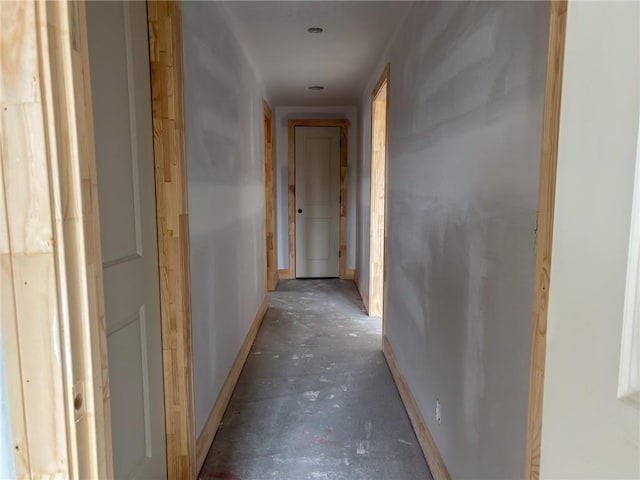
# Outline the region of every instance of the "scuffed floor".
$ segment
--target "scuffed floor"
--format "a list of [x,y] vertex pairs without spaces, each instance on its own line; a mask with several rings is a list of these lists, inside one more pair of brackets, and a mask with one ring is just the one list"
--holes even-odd
[[200,475],[200,480],[221,479],[244,480],[278,479],[284,480],[325,479],[329,480],[432,479],[416,438],[381,351],[381,320],[367,317],[353,281],[336,280],[294,280],[280,282],[278,290],[269,295],[269,308]]

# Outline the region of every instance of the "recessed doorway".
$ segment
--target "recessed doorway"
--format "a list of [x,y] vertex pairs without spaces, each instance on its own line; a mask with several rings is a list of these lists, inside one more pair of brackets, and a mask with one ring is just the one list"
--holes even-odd
[[387,162],[387,135],[388,111],[389,65],[387,65],[372,93],[371,114],[371,200],[370,223],[370,259],[369,300],[368,311],[371,316],[382,316],[384,308],[384,274],[386,225],[385,221]]
[[[289,120],[288,164],[289,176],[289,263],[288,278],[337,277],[346,279],[346,258],[347,136],[348,122],[343,118],[322,120]],[[320,191],[314,191],[318,186],[327,183]],[[327,168],[318,168],[318,162],[322,162]],[[299,155],[303,159],[301,164],[298,159]],[[335,267],[337,255],[337,272]],[[326,160],[319,159],[324,155]],[[318,211],[324,208],[326,212]],[[325,154],[319,154],[326,150]]]
[[326,278],[339,276],[340,170],[340,129],[336,127],[301,127],[296,127],[295,136],[296,162],[296,278]]

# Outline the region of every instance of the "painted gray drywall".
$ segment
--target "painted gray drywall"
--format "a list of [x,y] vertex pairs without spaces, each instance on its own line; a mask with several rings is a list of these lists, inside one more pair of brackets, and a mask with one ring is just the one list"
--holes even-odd
[[[371,90],[386,62],[391,63],[388,176],[387,334],[409,386],[454,479],[516,479],[524,476],[529,363],[533,290],[536,215],[549,4],[516,2],[492,3],[425,2],[415,4],[362,95],[362,131],[370,124],[369,107]],[[363,133],[361,147],[359,224],[359,269],[367,264],[368,212],[369,139]],[[442,403],[442,425],[435,421],[436,398]]]
[[262,98],[264,90],[228,25],[223,11],[213,2],[184,2],[182,6],[183,26],[184,82],[190,225],[193,349],[196,431],[201,431],[262,301],[265,289],[264,202],[262,140]]
[[[360,106],[358,118],[359,122],[359,154],[357,158],[356,191],[356,279],[362,291],[368,293],[369,289],[370,232],[371,180],[371,107],[370,94],[365,94]],[[381,66],[379,74],[383,72]]]
[[347,269],[355,269],[356,261],[356,169],[358,145],[358,127],[357,106],[320,107],[279,106],[275,110],[275,134],[276,156],[275,168],[276,202],[276,227],[277,263],[278,269],[287,269],[289,265],[288,256],[288,123],[289,119],[345,119],[349,120],[348,135],[347,212]]

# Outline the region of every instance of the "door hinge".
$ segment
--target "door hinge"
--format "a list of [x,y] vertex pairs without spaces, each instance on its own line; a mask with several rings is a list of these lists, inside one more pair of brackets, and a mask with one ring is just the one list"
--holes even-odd
[[339,249],[339,258],[341,258],[341,252]]

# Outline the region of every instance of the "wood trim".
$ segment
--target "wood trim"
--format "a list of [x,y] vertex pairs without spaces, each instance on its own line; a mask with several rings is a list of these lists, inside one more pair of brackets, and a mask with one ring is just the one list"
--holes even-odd
[[277,271],[275,249],[275,221],[274,198],[274,166],[273,119],[271,110],[267,102],[263,98],[263,148],[265,180],[265,231],[266,253],[265,261],[266,289],[271,292],[276,288],[277,282]]
[[288,279],[296,279],[296,274],[295,268],[296,262],[296,232],[295,197],[295,124],[290,121],[288,125],[288,230],[288,255],[289,259],[288,274]]
[[538,221],[536,237],[536,255],[534,289],[533,324],[529,388],[529,398],[525,476],[529,480],[536,480],[540,478],[540,462],[543,396],[546,349],[546,337],[552,244],[560,115],[567,5],[567,1],[551,1],[550,8],[549,31],[543,120],[538,212]]
[[399,392],[415,433],[428,464],[430,470],[435,480],[450,480],[451,476],[422,416],[411,391],[404,377],[399,369],[391,346],[386,336],[383,336],[383,352],[397,388]]
[[347,127],[349,123],[347,119],[294,119],[289,121],[289,125],[299,126],[301,127],[305,126],[326,127]]
[[197,471],[201,470],[216,433],[229,402],[256,336],[259,330],[266,313],[268,306],[268,301],[266,295],[260,306],[253,322],[238,353],[230,371],[224,383],[202,431],[198,437],[197,444]]
[[111,431],[97,187],[87,40],[84,4],[80,2],[26,2],[2,3],[0,7],[0,60],[2,75],[0,94],[0,157],[1,161],[0,206],[1,320],[16,472],[18,478],[112,478]]
[[356,285],[358,291],[362,300],[365,311],[368,313],[368,295],[363,289],[360,282],[359,272],[356,272],[354,281]]
[[355,273],[356,275],[355,269],[348,269],[347,268],[346,273],[344,278],[350,280],[355,280]]
[[372,91],[371,97],[372,99],[376,97],[385,82],[389,83],[388,82],[390,78],[390,65],[391,64],[387,63],[375,86]]
[[[65,238],[65,253],[71,257],[77,255],[80,261],[83,241],[85,250],[84,254],[85,266],[81,265],[81,261],[75,262],[75,280],[71,280],[71,273],[67,278],[67,287],[70,291],[69,296],[77,302],[73,311],[70,307],[71,323],[71,346],[74,356],[78,357],[87,338],[91,338],[91,349],[92,367],[77,368],[84,360],[74,359],[74,386],[71,392],[76,396],[83,390],[88,403],[93,405],[93,410],[86,408],[88,415],[93,414],[92,425],[86,425],[83,432],[76,435],[78,458],[78,478],[88,478],[95,472],[102,472],[109,477],[113,475],[110,397],[105,309],[103,290],[103,279],[101,241],[98,196],[97,170],[95,150],[88,39],[85,8],[83,3],[71,3],[71,24],[70,35],[77,37],[79,48],[72,55],[72,68],[79,84],[72,86],[75,97],[77,138],[78,148],[76,161],[82,184],[81,192],[76,192],[74,200],[78,210],[82,210],[83,224],[81,228],[70,211],[68,202],[65,206],[64,234]],[[86,277],[86,311],[81,313],[83,302],[75,295]],[[60,132],[60,141],[69,139],[69,130]],[[62,193],[70,203],[72,196],[67,193]],[[69,170],[61,166],[60,173]],[[76,237],[75,242],[70,241],[72,236]],[[86,356],[88,352],[84,349],[82,354]],[[61,209],[64,202],[60,199]],[[88,381],[94,381],[90,387]]]
[[278,269],[278,274],[279,280],[287,280],[291,278],[290,275],[290,270],[288,269],[280,269],[279,271]]
[[195,456],[195,430],[191,320],[189,225],[187,198],[187,181],[184,124],[184,111],[181,12],[179,3],[171,1],[148,1],[147,5],[149,32],[155,170],[162,335],[168,479],[193,478],[197,475]]
[[[371,316],[383,316],[383,331],[385,331],[385,324],[383,312],[384,306],[385,249],[386,241],[386,192],[388,145],[389,91],[390,65],[387,64],[372,92],[371,99],[371,143],[370,162],[371,166],[370,185],[370,238],[369,261],[369,300],[368,311]],[[384,112],[381,111],[380,101],[384,101]],[[383,95],[383,100],[378,99]],[[384,125],[379,124],[384,120]],[[383,146],[381,140],[385,140]]]
[[[388,268],[384,268],[383,273],[383,297],[382,328],[382,333],[383,337],[386,337],[387,325],[387,312],[388,304],[387,300],[388,296]],[[387,64],[385,71],[387,86],[387,130],[389,130],[389,110],[391,102],[390,94],[391,90],[390,68],[390,64]],[[383,252],[385,265],[388,265],[389,256],[388,251],[388,222],[385,220],[384,228],[384,250]],[[389,217],[389,209],[388,196],[385,192],[385,202],[384,206],[385,212],[385,219],[388,219]],[[385,178],[388,179],[389,163],[389,157],[385,163]],[[386,150],[389,151],[388,144],[388,131],[387,133],[387,145]],[[385,181],[385,189],[388,187]]]
[[345,279],[347,275],[346,263],[347,259],[347,187],[348,165],[348,120],[344,119],[293,119],[288,121],[288,213],[289,235],[289,278],[296,279],[296,243],[295,186],[295,128],[304,126],[311,127],[341,127],[340,177],[340,212],[339,245],[340,254],[339,263],[339,277]]
[[340,215],[339,238],[339,248],[340,252],[339,261],[339,277],[343,279],[346,278],[347,271],[346,267],[347,259],[347,185],[348,163],[348,139],[347,124],[346,121],[340,126],[341,132],[340,171]]

